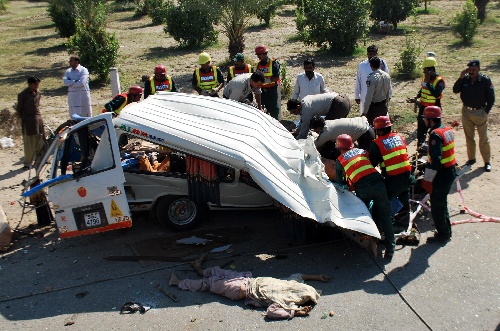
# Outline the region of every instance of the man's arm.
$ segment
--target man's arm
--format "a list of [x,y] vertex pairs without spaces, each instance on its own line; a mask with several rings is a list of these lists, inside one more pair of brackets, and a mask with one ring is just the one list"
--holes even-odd
[[360,104],[361,96],[361,78],[360,65],[358,65],[358,68],[356,76],[355,87],[354,97],[357,104]]
[[327,87],[326,86],[324,79],[324,78],[321,74],[320,79],[320,92],[321,94],[328,93],[329,93],[329,91]]
[[178,92],[175,82],[173,78],[171,78],[172,80],[172,87],[171,92]]
[[375,85],[374,83],[370,81],[370,75],[367,79],[367,91],[363,106],[364,108],[362,114],[362,116],[366,116],[366,114],[367,114],[372,101],[373,95],[375,91]]
[[123,96],[119,95],[118,95],[109,102],[104,105],[104,109],[108,112],[113,112],[120,107],[120,106],[124,101],[125,103],[125,99]]
[[443,81],[442,80],[435,86],[437,87],[433,87],[432,84],[428,83],[426,83],[426,87],[428,88],[430,93],[436,98],[438,98],[441,94],[445,87],[445,85]]
[[462,87],[463,81],[465,78],[465,74],[466,76],[467,69],[463,69],[465,70],[461,71],[460,77],[457,79],[453,86],[453,92],[455,93],[459,93],[462,91]]
[[487,84],[485,84],[486,92],[486,105],[485,110],[488,114],[490,112],[494,103],[495,99],[494,87],[492,82],[491,81],[488,77]]
[[254,93],[256,104],[257,102],[258,108],[258,109],[262,110],[262,108],[261,93]]
[[280,78],[280,65],[278,61],[276,60],[274,60],[273,63],[273,76],[271,77],[271,81],[273,82],[277,82]]
[[150,94],[151,96],[151,81],[148,79],[144,84],[144,99],[146,99]]
[[85,87],[89,80],[89,74],[88,70],[84,67],[79,67],[81,68],[80,75],[80,79],[75,82],[72,86],[73,87]]
[[329,282],[331,279],[329,275],[325,274],[316,274],[312,275],[308,274],[301,274],[301,278],[305,281],[310,280],[316,281]]
[[20,93],[19,95],[18,93],[18,101],[16,107],[16,112],[19,118],[23,119],[24,107],[24,96],[23,98],[24,93]]
[[382,160],[382,156],[378,146],[375,142],[372,142],[369,148],[369,160],[373,167],[376,167]]
[[192,80],[192,86],[193,90],[194,90],[200,95],[202,95],[203,94],[201,88],[196,84],[198,84],[196,74],[196,69],[193,73]]
[[300,94],[299,77],[300,76],[297,76],[296,81],[293,92],[291,98],[292,99],[296,99],[298,98]]

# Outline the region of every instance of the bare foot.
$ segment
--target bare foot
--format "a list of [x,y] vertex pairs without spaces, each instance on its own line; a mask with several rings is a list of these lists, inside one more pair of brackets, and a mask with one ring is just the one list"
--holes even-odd
[[209,253],[203,253],[199,258],[192,262],[191,261],[191,265],[198,271],[198,274],[201,270],[202,272],[202,263],[206,258],[208,254]]
[[171,277],[169,283],[170,286],[178,286],[180,282],[180,280],[174,272],[172,272]]
[[301,309],[295,311],[295,316],[308,316],[310,311],[312,310],[312,306],[303,306],[305,307],[301,307]]

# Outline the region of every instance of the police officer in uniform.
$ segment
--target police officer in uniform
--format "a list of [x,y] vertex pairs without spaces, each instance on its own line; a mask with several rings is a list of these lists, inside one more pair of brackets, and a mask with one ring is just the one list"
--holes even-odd
[[265,77],[265,81],[261,88],[262,92],[262,104],[266,109],[270,116],[274,117],[275,119],[279,119],[280,108],[279,91],[278,92],[280,81],[280,65],[277,60],[268,57],[268,48],[264,45],[258,45],[255,49],[255,53],[259,61],[255,69],[263,72]]
[[436,228],[435,236],[427,238],[427,242],[444,243],[451,240],[452,233],[447,201],[447,196],[456,177],[456,161],[454,151],[454,136],[453,129],[449,127],[444,127],[441,122],[442,112],[441,108],[434,106],[429,106],[424,109],[423,117],[426,127],[430,129],[428,144],[428,162],[422,183],[423,188],[430,194],[431,210],[432,217]]
[[216,97],[219,97],[218,93],[224,85],[224,78],[220,69],[216,66],[211,66],[211,58],[209,54],[205,52],[199,53],[199,63],[200,67],[195,69],[193,73],[192,80],[192,85],[193,89],[201,95]]
[[437,62],[434,56],[429,56],[423,60],[423,72],[421,88],[414,99],[408,99],[409,102],[415,102],[419,106],[417,120],[417,147],[420,147],[426,140],[427,128],[423,120],[423,116],[424,109],[428,106],[437,106],[442,108],[441,101],[442,97],[442,93],[445,87],[445,80],[436,71]]
[[389,202],[396,196],[403,206],[399,214],[404,216],[399,221],[400,225],[407,227],[410,219],[410,214],[409,191],[411,183],[411,167],[404,138],[400,135],[392,132],[392,124],[388,116],[380,116],[374,119],[374,127],[377,137],[372,143],[369,150],[369,158],[373,167],[380,165],[381,171],[384,178]]
[[459,93],[463,103],[462,112],[462,122],[464,131],[466,138],[467,153],[468,159],[467,164],[471,165],[475,163],[476,146],[474,136],[476,126],[479,138],[479,149],[485,164],[484,168],[486,172],[491,172],[490,156],[491,158],[489,140],[487,134],[488,115],[491,110],[495,100],[494,88],[490,78],[480,73],[480,64],[479,60],[473,60],[468,63],[468,68],[462,71],[460,76],[453,86],[453,93]]
[[166,74],[166,67],[163,65],[157,65],[154,70],[154,76],[149,77],[148,81],[145,82],[144,87],[144,99],[146,99],[149,95],[154,94],[158,91],[178,92],[174,81],[171,76]]
[[372,71],[368,76],[366,81],[367,89],[366,95],[363,106],[362,116],[366,117],[371,126],[376,117],[386,115],[388,112],[388,104],[390,97],[391,78],[386,72],[380,69],[380,65],[381,61],[378,57],[374,56],[369,61]]
[[371,164],[368,157],[368,153],[364,149],[353,148],[352,138],[346,134],[340,134],[336,140],[336,148],[339,149],[341,154],[335,162],[335,170],[336,172],[335,181],[344,184],[351,183],[357,196],[368,206],[373,200],[372,213],[373,219],[379,228],[385,235],[384,243],[386,248],[384,258],[392,258],[395,246],[394,232],[390,214],[391,210],[386,190],[382,176]]

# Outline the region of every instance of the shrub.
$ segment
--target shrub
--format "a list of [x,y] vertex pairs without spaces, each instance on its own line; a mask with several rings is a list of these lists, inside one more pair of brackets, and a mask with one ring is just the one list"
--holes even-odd
[[417,39],[416,35],[412,33],[406,35],[405,46],[400,54],[400,60],[395,63],[395,68],[398,74],[401,78],[412,79],[416,78],[420,75],[417,70],[417,59],[423,49],[421,40]]
[[370,0],[333,0],[329,1],[315,0],[304,0],[303,5],[305,18],[303,23],[304,29],[301,35],[303,41],[307,44],[314,44],[323,49],[328,49],[337,54],[353,54],[358,40],[364,35],[367,28],[367,17],[369,12],[370,4]]
[[5,12],[7,9],[7,1],[9,0],[0,0],[0,12]]
[[472,0],[468,0],[463,4],[462,8],[462,12],[457,13],[452,20],[451,24],[454,32],[466,43],[470,43],[473,39],[473,37],[477,34],[479,25],[479,21],[477,18],[477,9],[474,4]]
[[276,16],[277,9],[281,6],[282,2],[281,0],[270,0],[267,5],[259,7],[256,14],[257,18],[261,21],[264,21],[265,25],[268,26],[270,25],[270,22],[273,17]]
[[167,4],[165,4],[163,0],[148,0],[149,4],[149,11],[148,15],[151,17],[153,25],[160,25],[164,23],[165,21],[165,17],[167,8]]
[[206,41],[213,42],[217,40],[218,32],[214,30],[214,26],[215,18],[210,15],[206,15],[205,10],[191,7],[181,2],[177,6],[171,5],[167,7],[165,16],[166,24],[164,28],[164,32],[169,34],[179,43],[184,46],[199,46]]
[[284,62],[280,64],[280,70],[281,90],[281,99],[284,100],[288,100],[291,96],[293,88],[292,89],[291,79],[288,77],[287,72],[287,66],[286,62]]
[[47,8],[48,13],[56,27],[56,31],[60,32],[59,33],[60,37],[67,38],[71,36],[75,33],[76,29],[76,15],[73,0],[62,1],[60,0],[51,0]]
[[119,44],[114,34],[107,33],[105,29],[105,20],[106,14],[104,4],[99,0],[80,0],[77,5],[77,11],[76,32],[69,40],[66,45],[68,48],[69,53],[75,53],[79,54],[81,60],[92,73],[97,75],[99,80],[103,81],[107,80],[109,68],[113,67],[116,63],[118,54]]
[[386,19],[393,25],[396,31],[398,22],[403,21],[410,16],[414,7],[418,4],[416,0],[400,0],[396,1],[388,0],[371,0],[372,5],[372,9],[370,17],[378,21],[382,21]]

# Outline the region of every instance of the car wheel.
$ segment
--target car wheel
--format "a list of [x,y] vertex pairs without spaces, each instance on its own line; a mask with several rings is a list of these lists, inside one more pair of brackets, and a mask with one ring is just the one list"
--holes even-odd
[[196,226],[205,210],[205,206],[196,203],[192,201],[187,197],[183,196],[170,196],[161,198],[156,207],[156,213],[159,223],[164,226],[177,230],[188,230],[193,228]]

